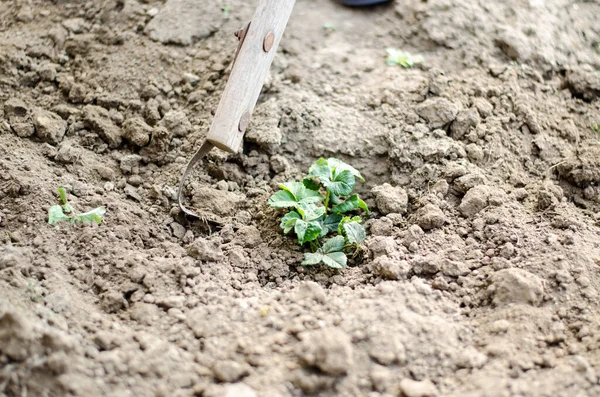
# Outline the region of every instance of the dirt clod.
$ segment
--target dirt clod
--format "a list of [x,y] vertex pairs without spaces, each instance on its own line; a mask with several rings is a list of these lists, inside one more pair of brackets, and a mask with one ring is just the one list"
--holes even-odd
[[244,197],[239,194],[232,192],[227,192],[207,187],[203,187],[195,191],[192,201],[196,207],[222,216],[232,216],[237,208],[238,204],[244,200]]
[[371,266],[374,274],[378,275],[387,279],[396,280],[404,279],[410,270],[410,266],[407,261],[403,260],[398,260],[385,256],[378,256],[371,264]]
[[434,397],[438,396],[438,392],[436,387],[432,382],[428,380],[424,381],[415,381],[411,379],[406,378],[400,381],[400,389],[403,397]]
[[225,393],[224,397],[257,397],[256,391],[249,386],[243,383],[235,383],[233,384],[229,384],[225,386]]
[[29,341],[33,336],[33,331],[30,323],[23,315],[15,312],[5,312],[0,315],[0,352],[15,361],[23,361],[31,354]]
[[83,108],[82,114],[84,122],[91,130],[95,132],[112,148],[116,148],[121,145],[122,135],[120,128],[115,125],[111,119],[108,111],[100,106],[88,105]]
[[62,119],[61,117],[54,113],[36,108],[32,115],[36,133],[36,136],[46,142],[53,144],[57,144],[61,142],[66,132],[67,126],[67,122]]
[[428,230],[442,227],[446,223],[446,218],[444,214],[440,208],[433,204],[428,204],[418,210],[415,215],[415,223],[419,226],[424,230]]
[[495,305],[500,306],[512,303],[522,303],[526,304],[537,305],[541,302],[543,294],[543,282],[535,275],[523,270],[514,268],[501,270],[494,275],[492,279],[492,285],[493,301]]
[[128,141],[132,144],[141,147],[147,146],[153,133],[153,129],[140,117],[135,117],[126,120],[123,124],[123,138]]
[[478,110],[474,108],[467,109],[469,110],[460,111],[457,115],[455,120],[452,124],[451,129],[452,137],[458,140],[462,138],[474,128],[480,124],[480,116]]
[[253,248],[257,246],[264,241],[259,230],[254,226],[243,226],[237,232],[234,237],[233,243],[249,248]]
[[600,97],[600,75],[596,72],[588,70],[577,69],[569,72],[567,75],[567,84],[574,94],[586,100],[590,101]]
[[324,290],[320,285],[316,283],[311,281],[301,283],[296,289],[295,298],[297,300],[305,300],[303,299],[313,300],[318,303],[324,304],[326,299],[326,294]]
[[326,374],[337,376],[345,375],[348,371],[349,367],[353,364],[352,353],[352,346],[350,338],[342,331],[336,328],[330,328],[321,330],[309,332],[301,336],[303,339],[298,354],[304,364],[310,367],[316,367]]
[[215,262],[219,260],[223,257],[223,253],[218,243],[214,241],[208,240],[202,237],[198,237],[188,248],[189,255],[197,259],[204,261],[208,261]]
[[146,27],[145,32],[151,39],[167,44],[189,45],[199,40],[207,37],[215,31],[219,25],[220,18],[217,17],[221,12],[219,5],[215,4],[205,9],[198,8],[194,2],[190,0],[169,0]]
[[221,361],[217,362],[213,368],[214,375],[217,380],[224,382],[229,382],[229,383],[237,381],[248,374],[249,372],[247,367],[235,361]]
[[115,313],[123,309],[128,307],[128,303],[124,298],[122,293],[112,290],[114,291],[109,291],[105,293],[102,297],[102,306],[104,310],[108,313]]
[[176,137],[181,137],[187,135],[192,128],[192,126],[184,112],[180,111],[171,111],[166,113],[159,124],[164,127],[172,133]]
[[35,128],[31,119],[31,108],[23,101],[16,98],[12,98],[4,103],[4,114],[12,130],[20,137],[27,137],[33,135],[35,131]]
[[393,187],[387,183],[380,186],[377,186],[372,189],[372,193],[374,194],[377,205],[377,207],[382,214],[397,213],[406,213],[408,202],[408,196],[404,189],[400,187]]
[[481,186],[476,186],[470,189],[463,198],[459,207],[458,208],[463,215],[467,217],[472,217],[478,213],[485,208],[488,204],[488,199],[490,194],[490,190],[487,186],[479,185]]
[[72,84],[69,90],[68,95],[70,101],[74,103],[81,103],[85,102],[87,94],[87,90],[84,84],[77,83],[73,84]]
[[[415,108],[416,113],[429,123],[430,128],[434,129],[444,127],[456,119],[459,109],[455,104],[444,98],[437,97],[427,100]],[[470,116],[465,117],[469,118]]]

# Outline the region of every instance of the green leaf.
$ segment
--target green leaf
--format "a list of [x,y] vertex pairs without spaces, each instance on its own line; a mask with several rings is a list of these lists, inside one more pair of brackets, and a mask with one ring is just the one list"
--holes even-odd
[[338,204],[332,207],[332,212],[336,214],[340,214],[355,210],[359,208],[364,210],[369,217],[370,211],[366,203],[362,200],[361,200],[357,194],[355,194],[347,199],[346,201]]
[[342,251],[345,244],[345,240],[343,236],[337,236],[327,240],[323,246],[315,253],[305,253],[302,265],[306,266],[309,265],[314,265],[322,262],[326,264],[327,266],[340,269],[346,267],[347,263],[347,257]]
[[336,205],[341,203],[342,202],[339,197],[334,194],[330,194],[330,205]]
[[345,170],[349,170],[356,177],[363,181],[364,179],[358,170],[346,163],[336,158],[331,157],[327,159],[321,158],[314,162],[309,169],[309,174],[316,174],[323,171],[318,171],[320,168],[321,170],[325,167],[329,168],[332,173],[337,170],[338,174],[339,173]]
[[301,202],[296,208],[298,212],[302,217],[303,220],[307,221],[311,221],[316,220],[322,217],[325,213],[325,207],[321,206],[317,206],[316,204],[312,203],[305,203]]
[[389,48],[385,51],[387,51],[388,57],[386,63],[391,66],[399,65],[405,68],[412,68],[415,64],[422,63],[424,60],[421,55],[413,55],[407,52],[391,48]]
[[301,220],[297,220],[294,227],[295,232],[298,238],[299,245],[301,245],[307,242],[315,240],[321,233],[322,229],[319,223],[314,221],[308,222]]
[[363,200],[359,199],[358,206],[359,208],[363,209],[366,213],[367,216],[370,216],[370,211],[367,204]]
[[304,253],[304,260],[301,264],[301,265],[306,266],[315,265],[321,262],[322,261],[322,257],[323,255],[319,253]]
[[318,238],[322,238],[326,236],[330,230],[325,226],[323,221],[319,221],[320,227],[321,225],[322,230]]
[[65,188],[61,187],[60,187],[57,189],[59,194],[59,201],[61,205],[63,205],[67,204],[68,200],[67,199],[67,193]]
[[337,214],[331,214],[326,217],[324,221],[324,225],[328,230],[335,231],[338,229],[339,223],[342,219],[343,218],[341,215]]
[[72,216],[68,216],[64,214],[63,209],[60,205],[55,205],[51,207],[50,208],[48,212],[48,222],[51,226],[52,225],[58,222],[64,221],[68,221],[73,222]]
[[366,233],[364,227],[360,223],[354,222],[348,222],[343,225],[348,243],[360,245],[364,242],[366,237]]
[[315,240],[318,238],[322,230],[321,225],[317,222],[313,221],[308,223],[308,227],[305,234],[304,238],[304,242],[307,242]]
[[[329,223],[327,223],[327,220],[321,221],[320,220],[320,224],[323,230],[322,231],[319,237],[320,238],[325,237],[330,231],[332,232],[336,232],[339,224],[339,223],[335,218],[329,220]],[[333,217],[340,217],[341,220],[341,216],[334,214],[332,214],[328,216],[328,218]]]
[[320,187],[320,184],[316,181],[313,179],[308,178],[304,178],[302,182],[305,186],[306,188],[314,191],[318,191]]
[[59,196],[59,201],[61,204],[62,208],[65,213],[71,213],[74,211],[73,210],[67,199],[67,193],[65,188],[60,187],[56,190],[58,190]]
[[268,205],[274,208],[284,208],[295,207],[298,203],[295,198],[293,194],[288,191],[280,190],[271,196],[268,201]]
[[355,185],[355,177],[349,170],[345,170],[340,173],[337,173],[332,180],[324,182],[324,184],[329,191],[333,194],[337,196],[346,196],[352,193]]
[[322,181],[320,182],[324,184],[332,179],[332,171],[327,164],[320,164],[318,162],[313,164],[309,170],[309,174],[308,174],[307,178],[313,178],[317,177]]
[[347,267],[347,259],[346,255],[342,252],[334,252],[327,254],[318,253],[304,253],[304,260],[300,265],[306,266],[315,265],[324,262],[328,267],[339,269]]
[[278,185],[282,189],[271,196],[268,201],[269,206],[276,208],[284,208],[295,207],[301,203],[316,203],[323,200],[323,197],[316,191],[309,189],[301,182],[290,182]]
[[326,255],[323,255],[321,259],[326,265],[332,268],[341,269],[347,267],[347,258],[344,252],[333,252]]
[[357,194],[355,194],[350,197],[344,202],[337,205],[332,208],[332,212],[336,214],[339,214],[344,213],[358,209],[359,205],[359,198]]
[[[351,170],[342,167],[338,169],[329,165],[328,160],[321,158],[310,167],[308,178],[313,178],[318,177],[323,185],[327,188],[328,191],[337,196],[345,196],[350,195],[355,185],[355,177]],[[341,163],[338,159],[336,164]]]
[[288,234],[294,227],[296,223],[297,219],[301,219],[301,215],[294,211],[291,211],[282,217],[280,225],[284,232],[284,234]]
[[317,191],[309,189],[305,186],[303,182],[290,182],[278,185],[280,188],[291,193],[295,198],[297,202],[315,203],[323,200],[323,198]]
[[362,222],[362,218],[360,216],[356,216],[352,217],[346,216],[340,222],[338,226],[338,234],[345,236],[345,233],[344,224],[348,222],[355,222],[360,223]]
[[75,215],[75,220],[79,223],[94,223],[99,224],[101,223],[106,212],[105,208],[99,207],[85,213]]
[[328,167],[327,159],[326,161],[324,158],[320,158],[312,164],[309,169],[309,174],[313,174],[313,172],[316,168],[323,167]]
[[326,241],[323,245],[318,251],[324,254],[327,254],[342,250],[345,244],[345,241],[343,236],[335,236],[337,237],[333,237]]
[[327,161],[328,165],[331,169],[335,169],[337,172],[341,172],[345,170],[349,171],[362,182],[366,182],[358,170],[342,161],[338,159],[334,158],[328,158]]

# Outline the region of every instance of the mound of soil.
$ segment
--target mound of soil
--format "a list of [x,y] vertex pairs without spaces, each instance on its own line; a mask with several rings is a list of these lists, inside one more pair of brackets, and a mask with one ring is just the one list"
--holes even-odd
[[[189,224],[178,211],[176,189],[183,167],[204,138],[221,95],[237,43],[232,33],[252,17],[256,2],[178,0],[16,1],[4,1],[0,10],[0,394],[10,396],[380,396],[600,396],[600,246],[600,163],[600,38],[598,1],[534,0],[405,0],[369,9],[347,9],[330,0],[299,0],[239,154],[212,153],[195,171],[185,189],[186,199],[206,220]],[[280,182],[297,179],[316,158],[335,156],[357,167],[367,181],[359,191],[373,209],[364,261],[344,270],[301,267],[302,251],[279,230],[278,213],[267,206],[267,199]],[[47,225],[47,210],[57,201],[56,187],[66,186],[71,204],[81,212],[102,205],[108,210],[101,226]],[[411,69],[385,65],[386,47],[422,55],[425,61]]]

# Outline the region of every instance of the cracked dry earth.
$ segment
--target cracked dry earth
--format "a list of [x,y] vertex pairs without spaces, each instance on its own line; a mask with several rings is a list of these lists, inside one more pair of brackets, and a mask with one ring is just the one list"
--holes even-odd
[[[600,1],[555,0],[404,0],[367,10],[346,9],[329,0],[299,0],[251,122],[242,150],[236,156],[215,151],[195,171],[185,189],[186,201],[208,221],[188,224],[177,209],[175,192],[182,168],[206,135],[237,45],[232,33],[251,17],[257,1],[129,0],[1,0],[0,5],[0,396],[191,396],[216,397],[291,396],[600,396],[600,136]],[[368,180],[359,190],[372,208],[365,260],[342,271],[300,267],[302,252],[278,229],[278,213],[265,204],[279,182],[297,178],[320,156],[335,156],[357,167]],[[71,203],[82,212],[103,204],[108,210],[101,226],[48,226],[47,209],[56,202],[56,187],[66,186]],[[385,51],[389,46],[424,56],[424,62],[409,70],[385,65]]]

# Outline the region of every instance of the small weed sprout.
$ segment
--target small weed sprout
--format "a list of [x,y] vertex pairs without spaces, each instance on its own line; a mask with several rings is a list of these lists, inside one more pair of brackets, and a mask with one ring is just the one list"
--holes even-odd
[[336,31],[336,26],[331,23],[325,23],[323,26],[324,29],[328,32],[332,32]]
[[594,134],[595,139],[599,139],[600,126],[599,126],[598,122],[594,121],[591,125],[590,127],[592,130]]
[[104,207],[99,207],[85,213],[75,213],[67,199],[67,194],[65,188],[59,187],[58,189],[60,205],[55,205],[50,208],[48,212],[48,223],[52,225],[59,222],[65,221],[72,224],[89,223],[93,223],[100,224],[106,211]]
[[[361,216],[351,214],[361,210],[368,216],[370,213],[367,205],[357,194],[353,194],[356,179],[365,182],[359,171],[347,164],[335,158],[321,158],[310,167],[308,175],[300,182],[289,182],[278,185],[281,190],[269,197],[268,204],[274,208],[290,209],[281,219],[280,226],[285,234],[294,231],[301,246],[309,245],[311,252],[305,253],[302,265],[308,266],[323,263],[332,268],[346,268],[348,255],[356,258],[361,254],[366,235]],[[326,235],[338,234],[326,240]]]
[[413,55],[407,52],[391,48],[386,49],[388,57],[386,63],[391,66],[399,65],[405,68],[412,68],[414,65],[422,63],[425,59],[420,55]]
[[229,5],[225,6],[223,6],[221,10],[222,10],[223,14],[225,17],[229,16],[231,12],[233,7]]

